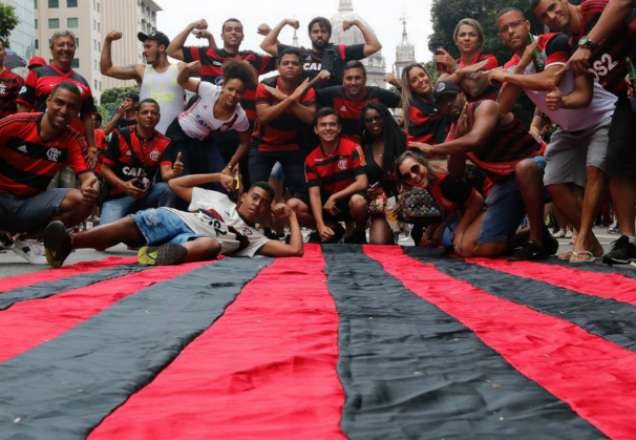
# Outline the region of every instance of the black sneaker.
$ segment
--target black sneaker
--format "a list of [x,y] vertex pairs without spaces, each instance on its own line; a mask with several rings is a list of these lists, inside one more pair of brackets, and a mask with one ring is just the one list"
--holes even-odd
[[533,261],[544,260],[548,258],[550,254],[545,247],[537,243],[532,241],[528,241],[527,243],[514,249],[512,253],[508,259],[508,261]]
[[629,264],[631,260],[636,258],[636,246],[630,242],[628,236],[622,236],[614,242],[611,250],[603,256],[603,262],[610,265],[615,264]]
[[50,266],[57,268],[62,266],[65,260],[72,251],[71,238],[63,222],[56,220],[48,224],[44,230],[43,239],[44,243],[46,260]]
[[543,239],[543,247],[548,255],[555,255],[557,252],[559,247],[559,243],[557,239],[552,235],[547,227],[544,227],[542,241]]
[[181,245],[168,243],[157,247],[151,247],[145,246],[139,249],[138,254],[138,264],[148,266],[163,265],[175,265],[183,262],[187,254],[187,249]]

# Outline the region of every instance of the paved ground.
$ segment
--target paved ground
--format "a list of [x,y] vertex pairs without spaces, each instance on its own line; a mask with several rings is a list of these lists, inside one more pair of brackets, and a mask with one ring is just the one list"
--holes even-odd
[[[10,251],[0,251],[0,281],[3,277],[18,274],[36,271],[48,268],[44,265],[32,265],[25,262],[22,258]],[[136,253],[128,250],[124,245],[118,245],[108,250],[108,252],[101,252],[90,250],[79,250],[72,253],[67,260],[68,265],[74,263],[81,261],[94,260],[104,258],[109,256],[126,255],[130,256]],[[618,238],[618,236],[607,234],[607,228],[598,228],[594,231],[603,245],[606,251],[610,249],[610,243]],[[560,244],[559,253],[572,248],[568,239],[559,239]]]

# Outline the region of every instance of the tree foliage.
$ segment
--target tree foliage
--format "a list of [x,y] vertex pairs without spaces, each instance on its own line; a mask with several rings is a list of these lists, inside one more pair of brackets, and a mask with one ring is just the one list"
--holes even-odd
[[129,86],[127,87],[117,87],[108,89],[103,92],[100,99],[101,106],[100,113],[104,121],[108,121],[112,116],[122,102],[125,95],[130,92],[135,92],[139,93],[139,86]]
[[19,22],[17,17],[15,14],[15,10],[13,6],[8,5],[0,3],[0,38],[6,41],[12,30],[16,27]]

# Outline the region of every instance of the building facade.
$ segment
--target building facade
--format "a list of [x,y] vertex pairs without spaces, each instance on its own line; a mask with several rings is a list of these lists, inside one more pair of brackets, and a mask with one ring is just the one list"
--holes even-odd
[[35,54],[36,50],[34,45],[36,32],[34,27],[35,13],[33,1],[27,0],[0,0],[0,4],[11,6],[14,8],[15,14],[18,19],[18,24],[11,32],[9,39],[9,47],[26,60]]
[[[330,19],[332,26],[332,34],[331,41],[335,44],[344,44],[348,45],[365,43],[361,32],[355,26],[344,32],[342,25],[343,21],[357,19],[364,22],[360,16],[356,14],[353,8],[352,0],[340,0],[337,14]],[[386,71],[386,62],[380,51],[371,56],[362,60],[367,72],[367,84],[385,88],[386,86],[384,79]]]
[[102,92],[108,88],[134,85],[134,82],[117,80],[102,76],[100,72],[100,57],[104,37],[111,30],[121,31],[125,37],[113,44],[113,62],[117,65],[128,65],[142,62],[142,46],[136,37],[138,31],[151,32],[156,29],[156,13],[162,9],[152,0],[33,0],[35,9],[35,19],[36,37],[34,43],[36,53],[49,61],[51,57],[49,46],[50,37],[57,31],[68,30],[74,33],[77,39],[77,47],[75,59],[73,63],[74,69],[84,76],[90,84],[97,103]]
[[415,47],[410,43],[408,39],[406,18],[402,18],[403,31],[402,34],[402,41],[396,48],[396,56],[393,68],[393,74],[399,79],[401,76],[404,67],[415,62]]

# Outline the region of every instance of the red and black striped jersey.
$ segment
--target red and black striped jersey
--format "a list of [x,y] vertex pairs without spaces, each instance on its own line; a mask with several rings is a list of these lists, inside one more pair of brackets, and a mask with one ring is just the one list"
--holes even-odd
[[[268,55],[262,55],[252,51],[240,51],[236,54],[232,54],[222,49],[216,49],[208,47],[183,47],[184,61],[189,62],[197,60],[201,62],[200,75],[202,80],[218,85],[222,85],[223,81],[223,67],[224,63],[230,60],[241,60],[250,64],[256,71],[258,75],[264,74],[276,69],[276,65],[275,58]],[[246,89],[241,100],[241,105],[245,111],[252,127],[256,119],[255,106],[255,95],[256,91],[255,87],[250,89]]]
[[[145,176],[152,178],[156,173],[160,165],[172,163],[165,159],[165,153],[171,142],[169,138],[156,131],[151,138],[145,139],[139,136],[135,125],[130,127],[114,130],[102,159],[103,164],[107,165],[121,180],[127,181],[136,177]],[[117,188],[111,188],[109,195],[113,195],[121,193]]]
[[456,60],[459,68],[467,67],[468,66],[479,63],[483,61],[487,61],[485,67],[484,65],[483,70],[490,70],[495,68],[499,66],[498,60],[497,60],[496,56],[492,54],[488,54],[478,53],[471,61],[470,63],[465,63],[461,57]]
[[84,137],[70,127],[59,136],[51,140],[43,141],[40,136],[39,130],[43,113],[17,113],[0,120],[0,192],[6,192],[22,197],[32,196],[46,190],[47,186],[58,170],[67,164],[78,174],[91,170],[85,158],[86,146]]
[[[513,121],[505,125],[498,123],[493,132],[485,143],[477,148],[467,153],[468,158],[494,181],[499,181],[514,174],[517,163],[524,159],[537,156],[542,154],[544,147],[535,140],[519,120],[513,118]],[[481,102],[469,103],[468,110],[468,121],[475,121],[475,112]]]
[[[625,77],[628,72],[628,66],[626,62],[626,57],[630,57],[632,62],[636,62],[636,11],[632,9],[631,13],[620,29],[612,34],[592,55],[589,69],[600,84],[607,90],[617,95],[625,95],[627,91],[627,86],[625,82]],[[598,20],[603,10],[607,4],[609,0],[584,0],[578,8],[583,25],[583,34],[572,34],[571,46],[576,47],[580,38],[591,30]]]
[[445,173],[438,173],[433,181],[429,184],[428,189],[431,195],[440,206],[446,215],[459,210],[464,207],[467,202],[472,198],[478,195],[477,191],[464,177],[458,177]]
[[319,186],[323,195],[328,196],[342,190],[352,184],[355,180],[356,176],[366,173],[366,159],[361,147],[356,143],[345,138],[341,138],[335,151],[330,154],[326,154],[321,146],[316,147],[305,159],[305,179],[308,187],[314,187]]
[[24,81],[20,76],[7,69],[3,69],[0,73],[0,119],[16,112],[17,108],[16,103],[16,99]]
[[[542,68],[551,64],[558,63],[566,63],[570,55],[571,49],[566,35],[558,33],[546,33],[537,37],[537,47],[536,49],[539,53],[540,63],[542,64]],[[519,63],[521,57],[517,54],[513,54],[513,56],[505,63],[504,68],[510,70]],[[539,71],[535,65],[535,72]]]
[[59,83],[67,81],[73,83],[79,88],[82,98],[82,104],[79,117],[72,121],[71,126],[80,133],[84,134],[84,127],[81,119],[97,111],[94,102],[90,86],[84,77],[72,69],[67,72],[62,71],[54,65],[50,64],[45,66],[39,67],[30,71],[20,92],[18,97],[17,102],[26,106],[30,106],[33,110],[42,112],[46,110],[46,100],[54,87]]
[[317,95],[317,101],[318,107],[331,107],[335,110],[339,117],[342,129],[341,135],[359,143],[362,129],[361,118],[361,114],[363,109],[367,104],[379,102],[390,108],[397,108],[400,104],[400,96],[388,90],[373,86],[365,87],[359,98],[353,99],[348,97],[343,86],[333,86],[318,90]]
[[[266,152],[282,152],[297,151],[300,149],[302,130],[308,126],[294,115],[288,109],[275,119],[267,123],[263,123],[258,119],[254,135],[255,144],[259,151]],[[256,105],[263,103],[273,106],[281,102],[276,98],[267,90],[266,86],[274,88],[279,84],[280,78],[268,78],[258,85],[256,92]],[[315,104],[316,98],[316,93],[313,88],[309,88],[301,98],[300,103],[306,106],[311,106]]]
[[447,135],[450,124],[448,120],[441,115],[433,103],[423,100],[415,95],[406,116],[407,120],[407,142],[420,142],[430,144],[437,144],[443,142]]

